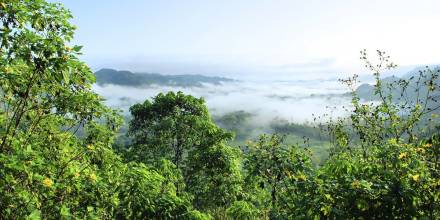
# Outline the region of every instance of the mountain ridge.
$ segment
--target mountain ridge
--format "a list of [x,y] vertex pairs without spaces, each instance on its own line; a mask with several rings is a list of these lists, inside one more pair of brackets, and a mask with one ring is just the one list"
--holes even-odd
[[199,74],[191,74],[169,75],[164,75],[157,73],[135,73],[130,71],[124,70],[117,70],[109,68],[103,68],[95,72],[96,79],[96,83],[101,86],[110,84],[124,86],[131,86],[138,87],[152,85],[154,84],[168,86],[195,87],[200,87],[207,83],[210,84],[219,85],[225,82],[232,82],[237,80],[228,78],[215,76],[207,76]]

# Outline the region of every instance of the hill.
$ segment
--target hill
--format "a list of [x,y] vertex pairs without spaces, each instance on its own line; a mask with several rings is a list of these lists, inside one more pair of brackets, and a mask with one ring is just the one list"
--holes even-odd
[[169,86],[196,87],[199,87],[206,83],[214,84],[218,85],[224,82],[231,82],[235,80],[227,78],[221,77],[212,76],[196,75],[187,74],[181,75],[165,75],[154,73],[133,73],[129,71],[120,71],[112,69],[107,69],[105,68],[100,70],[95,73],[96,79],[98,85],[104,85],[111,84],[125,86],[134,86],[134,87],[154,84],[158,85]]

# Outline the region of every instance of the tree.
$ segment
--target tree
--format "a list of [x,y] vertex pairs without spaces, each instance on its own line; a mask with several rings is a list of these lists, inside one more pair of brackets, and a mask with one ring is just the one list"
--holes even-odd
[[133,159],[146,162],[154,162],[161,159],[167,159],[172,161],[178,169],[184,168],[184,157],[193,149],[204,146],[209,146],[227,139],[232,136],[228,133],[217,127],[211,120],[210,116],[202,98],[198,99],[192,96],[181,93],[170,92],[166,94],[161,93],[154,97],[152,102],[148,100],[141,104],[136,104],[129,108],[132,116],[129,126],[129,134],[133,139],[133,144],[131,150],[131,155]]
[[271,218],[291,218],[295,208],[295,202],[300,200],[303,196],[301,190],[303,186],[309,182],[310,177],[313,173],[311,159],[307,152],[295,146],[284,145],[282,137],[276,134],[271,136],[261,135],[256,143],[250,142],[248,146],[249,151],[246,156],[244,167],[246,171],[246,186],[250,195],[248,199],[251,201],[256,198],[261,209],[268,211]]
[[[93,92],[91,87],[95,80],[93,73],[86,64],[79,60],[80,46],[69,46],[75,27],[68,22],[72,15],[59,4],[51,3],[41,0],[12,0],[0,2],[0,161],[0,219],[109,219],[117,217],[130,218],[141,216],[162,216],[174,218],[184,216],[194,220],[208,217],[194,210],[184,197],[178,197],[171,186],[167,185],[170,169],[163,169],[163,176],[141,164],[124,164],[119,156],[112,151],[112,143],[121,121],[117,114],[102,103],[102,98]],[[145,204],[141,207],[130,206],[137,198],[141,201],[154,200],[153,204]],[[145,185],[137,189],[133,179]],[[126,192],[140,192],[136,197]],[[154,190],[166,188],[162,192]]]
[[194,195],[194,206],[201,210],[209,210],[220,209],[223,213],[226,206],[227,207],[237,200],[242,193],[242,189],[241,160],[241,153],[239,149],[230,147],[222,143],[205,148],[198,148],[190,152],[185,176],[188,192]]
[[[375,65],[369,61],[365,51],[361,51],[361,59],[366,62],[366,67],[372,71],[376,81],[373,86],[375,95],[379,98],[379,102],[369,103],[361,100],[355,90],[356,77],[342,81],[349,85],[352,90],[353,99],[348,118],[342,118],[329,122],[328,127],[334,142],[331,155],[323,166],[318,169],[314,188],[308,193],[314,197],[315,204],[310,204],[308,211],[322,218],[339,219],[364,218],[362,219],[421,218],[435,219],[439,214],[438,202],[440,198],[438,191],[440,185],[438,181],[439,170],[436,164],[439,157],[438,151],[433,149],[438,148],[435,135],[427,140],[423,138],[430,121],[430,113],[438,109],[437,96],[439,90],[438,79],[438,73],[428,69],[420,72],[417,77],[392,82],[384,83],[380,77],[383,70],[391,69],[395,66],[384,52],[378,51],[379,63]],[[409,93],[417,95],[408,98]]]
[[[121,180],[120,191],[119,191],[121,200],[116,215],[118,219],[163,219],[173,217],[189,215],[188,214],[191,210],[190,199],[183,197],[176,196],[176,189],[174,184],[169,184],[169,180],[166,178],[174,178],[171,176],[164,176],[159,172],[155,171],[143,164],[133,163],[134,162],[128,164]],[[174,166],[168,166],[164,164],[166,168],[161,170],[163,172],[167,172],[176,173],[172,170]],[[167,163],[165,160],[163,163]]]
[[[181,93],[170,92],[166,94],[160,94],[153,98],[152,102],[148,100],[141,104],[137,104],[131,107],[132,119],[130,123],[129,133],[133,139],[133,144],[129,152],[129,159],[155,164],[158,160],[165,159],[172,161],[176,168],[182,172],[188,192],[194,196],[194,205],[198,208],[205,210],[226,206],[235,200],[241,189],[241,177],[239,159],[239,150],[227,146],[225,142],[231,138],[231,134],[218,127],[213,123],[203,100]],[[176,184],[178,194],[183,192],[183,184]]]
[[[140,161],[153,162],[160,158],[170,159],[179,169],[183,166],[184,156],[189,150],[207,143],[209,140],[203,138],[207,131],[216,129],[216,125],[212,123],[207,109],[202,98],[198,99],[189,95],[185,95],[181,92],[176,93],[170,92],[166,94],[161,93],[154,97],[152,102],[148,100],[141,104],[136,104],[129,108],[132,116],[129,126],[129,134],[133,139],[132,155]],[[227,133],[217,129],[219,137],[224,139],[229,137]]]
[[258,219],[260,213],[259,212],[252,204],[245,201],[235,201],[227,210],[228,217],[232,218],[230,219],[247,220]]
[[[110,167],[115,167],[113,163],[118,161],[118,156],[111,151],[112,136],[119,124],[119,120],[113,111],[103,105],[100,97],[91,91],[91,85],[94,81],[93,73],[78,57],[81,47],[67,45],[73,36],[75,27],[68,22],[72,15],[59,4],[48,3],[44,1],[11,0],[0,2],[0,42],[0,103],[2,107],[0,113],[0,216],[12,219],[29,217],[58,218],[69,216],[84,217],[96,215],[105,218],[111,216],[112,201],[116,197],[109,191],[112,187],[102,187],[110,184],[108,172],[113,172],[116,179],[118,174]],[[77,135],[78,129],[85,130],[82,138]]]

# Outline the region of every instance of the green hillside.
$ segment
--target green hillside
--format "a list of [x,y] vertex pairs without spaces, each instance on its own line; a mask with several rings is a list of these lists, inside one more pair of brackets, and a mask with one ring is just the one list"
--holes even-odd
[[133,73],[129,71],[119,71],[111,69],[102,69],[96,72],[95,71],[96,80],[98,85],[106,85],[110,84],[124,86],[135,86],[133,87],[145,86],[155,84],[155,85],[168,86],[193,87],[199,87],[206,83],[213,84],[217,85],[226,82],[230,82],[235,81],[229,78],[219,77],[215,77],[199,75],[164,75],[153,73]]

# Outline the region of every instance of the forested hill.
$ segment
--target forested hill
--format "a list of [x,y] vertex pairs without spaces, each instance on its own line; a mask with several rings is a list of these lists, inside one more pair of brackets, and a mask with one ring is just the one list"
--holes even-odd
[[181,75],[163,75],[155,73],[133,73],[129,71],[119,71],[112,69],[105,69],[100,70],[95,73],[96,79],[98,85],[102,85],[111,84],[125,86],[141,86],[155,84],[160,85],[171,86],[194,87],[202,86],[205,83],[216,84],[220,84],[223,82],[230,82],[235,80],[227,78],[214,76],[194,75],[187,74]]

